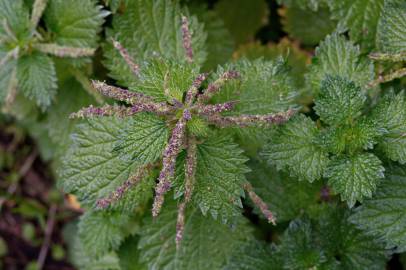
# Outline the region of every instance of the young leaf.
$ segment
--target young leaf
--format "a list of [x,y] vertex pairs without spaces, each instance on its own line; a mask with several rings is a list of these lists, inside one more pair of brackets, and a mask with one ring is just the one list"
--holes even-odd
[[383,5],[384,0],[341,0],[343,1],[328,0],[332,15],[333,18],[339,20],[338,29],[342,32],[349,30],[350,38],[355,42],[360,43],[362,48],[369,49],[374,48],[376,37],[376,33],[378,22]]
[[[210,213],[216,220],[218,216],[224,222],[232,221],[235,217],[240,215],[239,209],[242,205],[240,197],[244,194],[242,185],[245,180],[244,173],[248,172],[248,167],[244,164],[247,159],[242,155],[242,151],[234,144],[230,138],[220,134],[218,135],[213,135],[197,146],[197,167],[195,179],[194,190],[192,200],[197,207],[199,207],[203,214]],[[184,186],[184,170],[183,166],[178,166],[176,183],[179,187],[178,194],[183,192]],[[184,165],[184,155],[181,155],[177,163]]]
[[212,219],[202,216],[199,211],[189,208],[185,223],[185,231],[181,246],[176,251],[175,242],[175,232],[177,211],[175,203],[168,203],[164,208],[162,212],[154,223],[151,218],[148,218],[141,229],[139,247],[141,249],[140,256],[141,260],[147,264],[149,269],[163,269],[172,270],[194,269],[198,270],[209,269],[220,269],[224,266],[234,250],[245,242],[252,238],[251,231],[244,218],[240,217],[237,225],[233,229]]
[[123,215],[119,212],[93,211],[88,211],[82,216],[78,225],[78,233],[85,252],[88,256],[95,257],[97,258],[102,256],[113,250],[117,249],[126,235],[125,226],[129,221],[129,216]]
[[315,180],[320,179],[328,163],[328,155],[315,141],[319,133],[319,131],[312,120],[302,115],[299,115],[287,123],[283,126],[277,128],[268,144],[265,148],[263,154],[271,164],[275,164],[279,170],[286,169],[292,176],[312,182]]
[[378,49],[384,52],[393,53],[400,53],[406,51],[406,3],[401,0],[384,0],[384,6],[379,20],[377,32],[377,43]]
[[0,40],[6,37],[11,38],[10,35],[11,35],[20,40],[25,38],[29,36],[29,29],[30,21],[29,14],[28,10],[24,4],[23,0],[15,0],[11,1],[7,0],[0,0]]
[[381,161],[374,155],[369,153],[361,153],[351,156],[338,156],[333,159],[328,166],[324,175],[325,177],[329,178],[328,182],[336,193],[340,193],[343,201],[346,200],[349,207],[353,207],[357,200],[358,201],[362,202],[364,197],[371,197],[380,179],[384,178],[384,168]]
[[319,115],[321,120],[330,125],[335,125],[350,122],[359,116],[366,100],[366,96],[362,92],[360,87],[358,87],[352,82],[337,76],[334,77],[327,75],[321,83],[321,86],[319,94],[315,101],[315,112]]
[[358,86],[364,89],[368,82],[372,80],[374,76],[373,65],[371,61],[367,58],[362,56],[358,46],[356,46],[351,42],[345,39],[346,38],[335,33],[326,37],[326,39],[322,42],[316,50],[315,56],[310,67],[310,72],[307,74],[306,79],[308,84],[315,93],[317,93],[321,86],[321,82],[325,77],[327,75],[340,76],[350,81],[352,81]]
[[381,238],[386,242],[389,247],[397,247],[400,252],[405,251],[406,249],[406,233],[404,229],[406,222],[406,170],[404,166],[392,165],[386,173],[386,178],[379,187],[373,198],[365,201],[360,207],[356,208],[355,212],[351,217],[351,222],[355,223],[360,228],[370,233],[376,237]]
[[114,147],[114,151],[117,151],[121,157],[135,161],[141,164],[146,164],[155,162],[161,155],[165,147],[169,137],[169,131],[166,125],[165,121],[152,114],[142,113],[131,118],[128,122],[124,130],[122,130],[118,144]]
[[51,58],[41,53],[36,53],[36,52],[29,55],[24,55],[18,60],[17,75],[18,85],[22,93],[29,98],[35,100],[38,105],[44,108],[50,105],[53,98],[56,93],[57,84],[56,83],[56,73],[54,64]]

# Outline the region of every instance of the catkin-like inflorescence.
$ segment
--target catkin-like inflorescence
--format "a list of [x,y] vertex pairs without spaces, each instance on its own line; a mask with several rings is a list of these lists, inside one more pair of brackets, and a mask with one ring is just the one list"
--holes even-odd
[[193,186],[195,181],[195,176],[197,161],[196,152],[196,144],[194,139],[190,139],[187,149],[187,154],[185,168],[185,184],[184,201],[179,204],[178,208],[178,212],[176,230],[176,237],[175,239],[177,248],[179,248],[183,235],[185,223],[185,212],[187,203],[189,203],[191,199],[193,190]]
[[229,111],[233,109],[237,103],[236,101],[229,101],[231,102],[222,103],[211,105],[205,105],[199,104],[194,107],[198,114],[203,115],[208,115],[217,114],[222,112]]
[[150,164],[148,164],[138,168],[134,174],[132,175],[121,185],[113,192],[108,195],[108,197],[100,199],[96,202],[96,207],[98,208],[105,209],[111,205],[111,204],[116,202],[123,197],[126,192],[145,178],[145,177],[150,171],[152,167]]
[[40,43],[38,44],[33,44],[34,48],[44,53],[51,54],[58,57],[70,57],[74,58],[92,56],[94,55],[95,49],[91,48],[84,48],[70,47],[62,46],[55,44],[50,44]]
[[192,42],[192,38],[189,27],[189,21],[187,17],[183,16],[182,17],[182,23],[181,27],[182,33],[183,42],[183,46],[185,50],[187,62],[191,63],[193,62],[193,56]]
[[93,88],[99,92],[101,94],[105,96],[119,101],[123,101],[129,104],[134,104],[142,102],[152,102],[152,97],[150,97],[144,94],[140,93],[132,92],[128,90],[113,86],[107,84],[103,82],[95,80],[92,80],[92,84]]
[[185,135],[187,121],[191,119],[190,111],[184,110],[182,117],[178,121],[174,129],[173,129],[171,137],[164,151],[163,155],[162,168],[158,178],[158,183],[155,189],[155,195],[152,212],[153,216],[156,217],[159,213],[163,204],[164,200],[164,196],[166,192],[170,189],[171,185],[171,178],[173,177],[174,173],[177,155],[178,155],[181,149]]
[[201,103],[209,101],[221,88],[226,82],[232,79],[236,79],[240,77],[240,73],[236,71],[226,71],[215,81],[214,82],[209,84],[207,88],[207,89],[204,90],[202,94],[198,96],[198,100],[197,98],[198,103]]
[[258,115],[250,115],[228,116],[212,115],[208,117],[209,123],[213,124],[219,127],[224,127],[235,126],[244,127],[256,125],[257,126],[264,126],[274,124],[279,124],[283,123],[287,121],[294,115],[295,111],[293,110],[287,110],[289,111],[272,114]]
[[117,41],[113,39],[112,38],[113,45],[118,51],[123,59],[124,59],[126,63],[134,75],[138,77],[140,70],[140,69],[139,65],[135,63],[135,62],[130,55],[126,49]]
[[188,91],[187,92],[185,100],[185,104],[188,106],[190,106],[193,102],[194,99],[198,92],[198,90],[201,85],[206,78],[206,74],[202,73],[204,74],[199,74],[195,80],[193,81],[192,85]]
[[276,225],[276,220],[273,214],[269,209],[265,202],[253,191],[253,188],[251,184],[250,183],[246,183],[245,185],[244,183],[244,189],[247,191],[250,198],[253,202],[261,211],[263,215],[267,218],[268,222],[273,223],[271,224]]

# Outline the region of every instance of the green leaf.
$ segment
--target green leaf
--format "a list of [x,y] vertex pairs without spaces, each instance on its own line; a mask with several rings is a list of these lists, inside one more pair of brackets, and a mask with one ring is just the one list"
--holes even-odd
[[[142,64],[149,57],[158,55],[165,59],[174,61],[180,63],[185,63],[186,60],[183,46],[180,13],[188,14],[187,10],[182,10],[178,4],[170,0],[160,0],[156,1],[142,0],[130,1],[124,14],[118,14],[113,17],[113,27],[108,33],[108,37],[112,37],[119,41],[128,51],[138,64]],[[106,65],[110,71],[110,76],[119,81],[120,84],[127,86],[135,81],[134,75],[116,50],[110,44],[105,47]],[[189,27],[192,34],[192,46],[194,53],[194,60],[197,65],[203,64],[206,58],[205,44],[206,38],[206,34],[203,30],[203,25],[199,24],[196,18],[192,15]]]
[[264,201],[275,215],[278,223],[294,219],[302,214],[310,211],[320,198],[320,194],[322,187],[322,182],[310,183],[303,181],[299,182],[282,173],[278,172],[275,168],[257,160],[253,160],[248,163],[251,170],[251,172],[247,174],[247,178],[254,188],[254,190]]
[[385,269],[386,261],[390,251],[386,251],[381,241],[375,237],[366,234],[348,221],[350,215],[350,211],[341,208],[337,207],[325,207],[325,208],[318,220],[317,230],[320,235],[320,241],[326,255],[330,258],[338,258],[340,262],[340,269],[372,269],[376,270]]
[[324,0],[277,0],[278,4],[287,6],[288,7],[298,7],[304,10],[307,9],[309,9],[313,11],[317,11],[320,5],[320,4],[324,2]]
[[381,128],[387,130],[387,132],[377,146],[392,160],[397,161],[402,164],[406,164],[406,103],[405,92],[403,91],[396,95],[393,92],[385,95],[377,106],[373,111],[371,116]]
[[129,221],[129,216],[123,215],[119,212],[99,211],[88,211],[82,216],[78,225],[78,233],[85,252],[88,256],[95,257],[97,258],[102,256],[113,250],[117,250],[126,235],[125,226]]
[[406,51],[406,3],[401,0],[384,0],[384,6],[381,15],[379,19],[377,33],[377,45],[378,49],[384,52],[393,53],[400,53]]
[[80,202],[89,205],[94,206],[96,200],[107,196],[112,192],[129,177],[129,173],[135,164],[133,162],[124,160],[119,157],[118,153],[112,151],[115,145],[119,142],[121,132],[127,124],[127,120],[114,118],[104,117],[102,118],[93,118],[88,120],[84,123],[77,125],[73,140],[74,144],[64,158],[64,163],[60,172],[61,184],[64,191],[74,193],[78,198]]
[[280,260],[280,256],[277,255],[267,243],[255,240],[244,243],[240,246],[235,250],[234,249],[233,255],[227,264],[224,270],[269,270],[271,266],[273,270],[283,270]]
[[328,182],[336,193],[340,193],[343,201],[346,200],[349,207],[353,207],[357,200],[362,202],[364,197],[371,197],[373,192],[376,190],[376,187],[379,182],[384,176],[384,168],[381,161],[374,155],[369,153],[360,153],[352,156],[335,157],[328,166],[324,176],[328,178]]
[[118,254],[120,261],[120,265],[122,270],[147,270],[146,265],[142,264],[140,261],[140,251],[138,248],[138,243],[139,237],[137,236],[130,236],[132,237],[128,237],[120,247]]
[[[281,9],[279,13],[282,15],[283,30],[288,33],[291,38],[298,40],[303,44],[308,46],[312,46],[318,44],[322,40],[335,29],[336,25],[336,21],[330,19],[331,15],[328,8],[324,6],[320,7],[317,11],[313,11],[308,9],[303,9],[299,7],[293,6],[285,9]],[[304,24],[307,27],[303,27]]]
[[29,37],[29,27],[30,23],[29,12],[24,4],[23,0],[12,0],[14,1],[6,0],[0,0],[0,40],[7,37],[8,41],[10,38],[4,28],[3,22],[6,22],[8,26],[12,32],[18,40],[23,40]]
[[385,0],[344,0],[340,1],[332,0],[328,0],[331,12],[333,18],[339,20],[338,29],[342,32],[349,30],[350,38],[355,42],[361,44],[361,47],[367,50],[373,48],[375,44],[377,27],[384,1]]
[[374,71],[372,62],[367,58],[362,56],[358,47],[344,37],[337,34],[333,34],[326,37],[326,38],[316,49],[315,56],[310,67],[310,72],[305,76],[309,87],[316,93],[317,93],[321,86],[321,82],[325,77],[326,75],[339,76],[353,82],[358,86],[364,89],[368,82],[370,82],[374,77]]
[[87,255],[85,251],[82,243],[77,232],[77,228],[76,224],[70,223],[64,227],[63,233],[64,239],[68,245],[68,258],[71,263],[79,269],[94,270],[120,270],[119,259],[115,252],[110,252],[101,257],[97,258]]
[[162,154],[169,137],[169,131],[166,125],[166,122],[153,114],[144,113],[136,115],[129,120],[125,128],[121,133],[120,140],[113,150],[118,152],[121,157],[135,161],[140,164],[146,164],[155,162]]
[[139,247],[141,249],[140,256],[141,260],[147,264],[149,269],[159,269],[174,270],[193,269],[197,270],[210,269],[221,269],[226,263],[232,254],[233,250],[237,248],[245,242],[252,238],[251,230],[244,218],[240,217],[236,226],[232,228],[206,217],[202,216],[198,211],[191,208],[187,209],[186,215],[184,236],[180,248],[176,250],[175,242],[176,228],[176,219],[177,213],[175,204],[168,201],[162,212],[157,219],[153,221],[152,218],[148,218],[141,229]]
[[101,27],[104,22],[104,17],[109,14],[102,11],[102,7],[97,5],[95,0],[71,0],[67,1],[63,0],[53,0],[48,2],[48,5],[44,15],[46,25],[52,36],[54,42],[60,45],[75,47],[82,47],[93,48],[97,47],[98,41],[97,35],[102,29]]
[[323,264],[327,262],[327,258],[322,249],[317,242],[315,233],[312,229],[311,223],[309,219],[298,219],[291,222],[287,230],[285,231],[281,240],[280,253],[283,254],[284,265],[284,269],[290,269],[294,270],[305,269],[318,269],[323,266]]
[[238,44],[244,43],[248,41],[253,38],[257,31],[264,23],[268,14],[268,10],[267,3],[263,0],[253,0],[249,1],[241,0],[236,0],[232,1],[226,0],[221,0],[215,5],[214,9],[217,13],[224,21],[225,26],[228,28],[234,38],[235,42]]
[[357,224],[361,229],[365,230],[369,233],[384,240],[389,247],[397,247],[400,252],[406,250],[406,233],[404,229],[406,222],[406,168],[403,166],[394,165],[389,167],[389,169],[386,173],[386,178],[379,187],[373,198],[365,201],[361,206],[356,209],[355,213],[351,217],[351,222]]
[[312,182],[315,180],[320,179],[328,163],[328,155],[315,141],[319,133],[319,131],[313,121],[303,115],[298,115],[282,126],[278,127],[272,136],[268,144],[265,148],[263,154],[271,164],[275,164],[277,166],[278,170],[285,169],[290,172],[291,176],[306,180]]
[[[245,180],[244,174],[249,171],[245,163],[247,159],[242,155],[242,151],[238,147],[228,136],[214,134],[197,146],[197,164],[195,180],[192,198],[193,203],[201,210],[204,215],[210,213],[215,220],[217,217],[225,223],[240,215],[240,209],[242,205],[240,197],[244,195],[242,185]],[[177,196],[183,193],[184,185],[184,163],[185,155],[183,152],[179,157],[176,175]]]
[[144,93],[156,99],[154,100],[161,102],[165,101],[172,102],[174,97],[179,101],[183,101],[183,95],[189,88],[198,75],[198,71],[189,65],[182,64],[154,57],[149,62],[144,64],[140,71],[140,74],[137,80],[130,85],[130,90]]
[[54,64],[51,58],[41,53],[35,53],[23,56],[18,60],[17,75],[19,90],[27,97],[36,101],[36,104],[44,108],[49,106],[56,93],[57,84],[56,83],[56,73]]
[[360,115],[367,97],[362,92],[360,87],[358,87],[352,82],[337,76],[331,76],[327,75],[321,83],[321,88],[318,96],[315,101],[315,112],[319,115],[321,120],[330,125],[334,125],[351,122]]
[[[10,91],[14,91],[13,89],[16,85],[15,81],[16,77],[16,71],[17,61],[13,59],[9,59],[11,60],[6,61],[2,67],[0,69],[0,103],[3,103],[10,92]],[[0,45],[0,61],[6,57],[7,53],[7,52],[2,50],[4,49]]]

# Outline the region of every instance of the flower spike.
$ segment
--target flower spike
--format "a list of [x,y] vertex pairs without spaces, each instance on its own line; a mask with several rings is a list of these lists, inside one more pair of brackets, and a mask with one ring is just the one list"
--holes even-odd
[[155,218],[158,215],[160,211],[164,201],[164,196],[166,192],[170,189],[171,185],[171,179],[174,174],[176,159],[181,149],[184,140],[186,129],[186,124],[191,118],[190,110],[185,109],[182,116],[178,121],[174,129],[173,129],[171,137],[164,151],[163,156],[163,166],[161,171],[159,175],[158,182],[155,189],[155,197],[153,205],[152,213]]
[[106,83],[99,81],[95,80],[91,80],[93,88],[99,92],[101,94],[105,96],[119,101],[123,101],[129,104],[134,104],[147,101],[148,102],[149,102],[153,101],[152,97],[150,97],[141,93],[138,93],[117,87],[108,85]]
[[215,81],[212,83],[208,85],[207,89],[204,90],[202,94],[198,96],[197,102],[200,103],[209,101],[221,88],[227,81],[232,79],[236,79],[240,77],[240,73],[236,71],[226,71]]
[[138,77],[140,68],[138,64],[137,65],[126,49],[117,41],[113,39],[112,38],[113,45],[119,52],[122,57],[125,61],[132,72],[136,77]]
[[195,181],[195,176],[197,160],[196,153],[196,143],[194,139],[190,139],[188,144],[185,168],[185,186],[184,201],[179,204],[178,208],[178,212],[176,228],[176,238],[175,238],[177,249],[180,247],[180,244],[183,237],[184,228],[185,224],[185,211],[187,203],[189,203],[191,199],[193,190],[193,186]]
[[182,17],[182,23],[181,27],[182,33],[183,42],[183,46],[185,50],[186,54],[186,60],[190,63],[194,62],[193,61],[193,58],[192,39],[189,27],[189,21],[187,17],[183,16]]
[[268,208],[268,207],[264,201],[253,191],[253,188],[251,184],[250,183],[246,183],[243,188],[247,191],[250,198],[254,203],[261,211],[263,215],[267,218],[268,222],[274,224],[272,225],[276,225],[276,220],[273,214]]

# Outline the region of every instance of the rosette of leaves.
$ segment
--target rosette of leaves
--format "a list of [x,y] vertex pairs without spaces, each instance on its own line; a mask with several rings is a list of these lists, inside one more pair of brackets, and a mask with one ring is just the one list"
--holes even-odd
[[[365,197],[371,197],[380,181],[384,176],[384,168],[381,159],[390,159],[405,164],[406,153],[405,140],[406,115],[405,96],[404,91],[397,94],[390,92],[379,100],[377,105],[372,108],[368,108],[366,87],[360,88],[364,71],[357,71],[355,65],[349,66],[341,66],[343,59],[348,62],[361,63],[350,50],[343,50],[344,46],[351,50],[351,44],[336,36],[326,38],[329,44],[324,44],[318,49],[317,54],[322,55],[312,64],[309,78],[316,69],[319,77],[324,76],[320,83],[313,78],[313,83],[321,85],[315,100],[315,111],[319,118],[317,123],[303,115],[299,115],[285,125],[278,128],[275,132],[264,152],[269,161],[274,164],[280,169],[288,170],[292,176],[311,182],[325,177],[334,192],[341,195],[342,199],[351,207],[358,201],[362,202]],[[335,70],[334,74],[328,74],[330,70]],[[347,70],[352,68],[355,72],[351,73]],[[372,111],[365,114],[368,109]]]
[[[38,106],[45,108],[49,106],[56,92],[57,86],[56,72],[53,57],[74,59],[92,56],[97,46],[97,35],[100,30],[106,13],[92,0],[81,1],[77,0],[36,0],[30,9],[23,0],[0,0],[0,102],[12,103],[17,92],[21,92],[25,96],[35,101]],[[42,17],[44,24],[39,24]]]
[[[157,218],[163,205],[166,193],[174,186],[179,203],[176,221],[176,243],[179,248],[188,217],[185,213],[187,205],[224,222],[232,223],[240,215],[241,199],[245,191],[269,222],[275,223],[275,218],[244,176],[248,169],[241,149],[233,140],[233,133],[226,134],[224,128],[233,127],[239,129],[254,127],[265,129],[273,125],[285,123],[293,114],[292,104],[294,93],[289,86],[282,63],[261,61],[255,62],[244,61],[230,69],[219,68],[217,74],[211,75],[199,72],[206,58],[205,43],[205,32],[194,16],[187,17],[180,14],[189,14],[187,10],[168,0],[153,1],[139,0],[127,5],[124,15],[117,15],[109,34],[113,46],[106,45],[106,64],[110,68],[112,76],[129,89],[109,85],[103,82],[93,81],[93,87],[100,93],[119,102],[98,107],[90,106],[72,114],[72,118],[86,118],[86,122],[79,125],[74,138],[74,145],[67,155],[61,173],[61,184],[65,191],[75,194],[85,207],[94,208],[95,213],[101,210],[131,212],[152,196],[151,187],[155,185],[155,195],[151,214]],[[251,103],[258,89],[267,93],[260,107]],[[273,81],[271,85],[263,85],[263,80]]]

